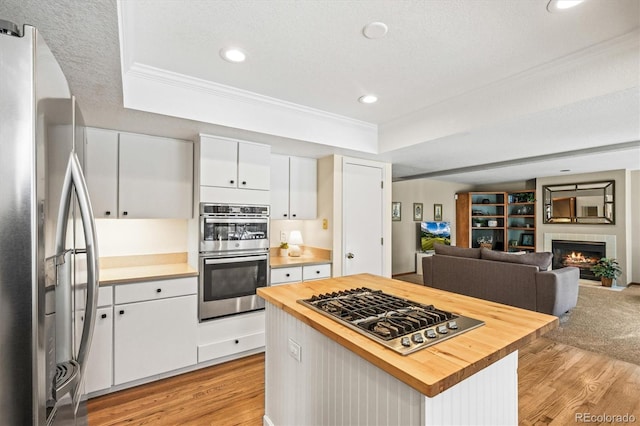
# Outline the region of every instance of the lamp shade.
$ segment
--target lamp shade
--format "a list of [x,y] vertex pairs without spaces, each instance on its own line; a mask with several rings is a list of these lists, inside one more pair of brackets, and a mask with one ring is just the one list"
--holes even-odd
[[290,234],[289,240],[289,244],[295,245],[304,244],[303,239],[300,231],[298,230],[292,230]]

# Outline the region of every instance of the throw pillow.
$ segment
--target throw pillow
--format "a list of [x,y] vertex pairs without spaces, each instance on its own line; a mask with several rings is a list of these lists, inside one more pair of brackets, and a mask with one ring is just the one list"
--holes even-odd
[[434,249],[436,254],[458,257],[473,258],[480,259],[480,248],[468,248],[453,246],[438,243],[434,245]]
[[552,252],[542,252],[528,253],[516,256],[504,252],[494,251],[489,249],[481,248],[481,257],[482,259],[530,265],[537,266],[541,272],[549,269],[551,265],[553,257]]

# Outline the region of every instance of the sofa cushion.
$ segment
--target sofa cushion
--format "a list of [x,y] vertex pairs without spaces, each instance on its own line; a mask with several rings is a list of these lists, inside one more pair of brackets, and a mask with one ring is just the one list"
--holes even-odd
[[528,253],[520,255],[515,255],[503,252],[495,251],[481,247],[481,258],[488,260],[498,261],[538,266],[539,270],[544,271],[548,270],[550,267],[552,262],[553,256],[551,252],[542,252]]
[[466,248],[441,244],[434,244],[434,249],[436,254],[458,257],[470,258],[474,258],[479,259],[481,256],[479,248]]

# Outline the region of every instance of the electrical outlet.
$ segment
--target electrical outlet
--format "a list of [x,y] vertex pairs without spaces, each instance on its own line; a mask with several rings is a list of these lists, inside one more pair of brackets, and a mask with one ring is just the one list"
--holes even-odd
[[280,233],[280,240],[281,242],[285,242],[287,241],[286,232],[282,231]]
[[295,359],[299,362],[301,362],[301,348],[299,344],[298,344],[290,338],[288,340],[288,351],[290,356]]

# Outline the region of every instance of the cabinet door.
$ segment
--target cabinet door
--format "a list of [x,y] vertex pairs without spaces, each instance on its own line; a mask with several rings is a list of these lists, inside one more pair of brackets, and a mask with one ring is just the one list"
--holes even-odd
[[112,316],[113,312],[113,306],[102,308],[98,308],[97,314],[92,342],[85,372],[85,390],[88,393],[110,388],[112,384],[112,363],[113,359],[112,354],[113,320]]
[[245,143],[238,143],[238,188],[244,189],[265,190],[269,190],[270,186],[270,146],[257,144]]
[[315,219],[317,215],[317,160],[310,158],[294,157],[290,157],[290,168],[289,187],[290,191],[289,198],[290,219]]
[[191,142],[143,135],[121,133],[120,138],[119,203],[119,218],[191,218],[192,212],[193,145]]
[[118,199],[117,187],[118,183],[117,175],[118,171],[118,132],[87,127],[85,145],[85,165],[84,170],[95,218],[116,218],[118,211],[117,203]]
[[116,385],[186,367],[197,363],[197,295],[191,295],[172,298],[120,305],[116,305],[114,311],[114,385]]
[[202,136],[200,140],[200,185],[233,188],[237,188],[238,172],[238,142],[230,140],[213,138]]
[[289,157],[281,155],[271,155],[270,189],[271,205],[270,217],[277,220],[282,219],[289,219]]

